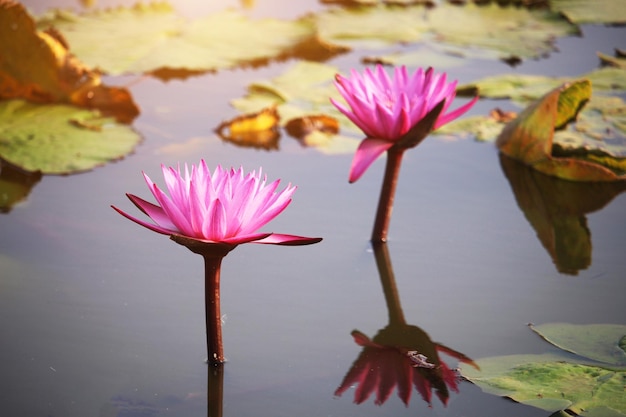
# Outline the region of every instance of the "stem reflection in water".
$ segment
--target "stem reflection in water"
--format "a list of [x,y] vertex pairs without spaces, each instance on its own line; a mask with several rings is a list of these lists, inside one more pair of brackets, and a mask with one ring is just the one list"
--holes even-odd
[[386,243],[372,243],[389,315],[389,324],[381,330],[371,339],[356,329],[352,333],[355,342],[363,348],[334,394],[340,396],[351,386],[356,385],[354,403],[364,403],[375,391],[376,395],[375,403],[379,405],[385,403],[396,386],[399,398],[408,406],[413,387],[417,390],[424,401],[431,405],[433,389],[443,405],[447,404],[450,389],[458,393],[458,374],[439,357],[439,353],[444,353],[472,366],[477,367],[473,361],[463,354],[431,340],[428,334],[419,327],[407,324],[401,306],[387,245]]

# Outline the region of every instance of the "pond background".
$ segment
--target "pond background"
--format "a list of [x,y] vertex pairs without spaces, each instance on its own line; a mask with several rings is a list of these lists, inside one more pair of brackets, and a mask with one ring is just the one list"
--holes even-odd
[[[208,166],[263,168],[270,178],[299,186],[291,206],[263,230],[323,237],[322,243],[306,247],[240,246],[225,258],[222,269],[225,364],[223,416],[548,416],[546,412],[483,393],[476,387],[464,381],[445,407],[434,397],[431,407],[415,393],[408,408],[395,395],[380,407],[371,398],[362,405],[353,404],[353,389],[336,398],[333,394],[361,350],[349,334],[354,328],[371,337],[388,324],[387,309],[369,239],[384,167],[384,157],[377,161],[356,184],[348,184],[347,177],[352,155],[325,155],[283,134],[277,152],[243,148],[222,141],[212,129],[238,113],[227,102],[244,94],[248,83],[278,75],[294,62],[289,60],[254,69],[225,70],[184,80],[164,82],[145,76],[105,77],[106,84],[128,85],[141,113],[132,126],[145,138],[134,154],[88,173],[69,176],[44,176],[25,201],[0,217],[0,330],[0,416],[198,416],[207,414],[207,373],[205,345],[202,259],[181,246],[126,220],[111,209],[110,204],[135,213],[123,193],[150,196],[141,174],[142,169],[161,185],[160,166],[206,159]],[[585,215],[593,246],[591,266],[574,276],[559,272],[517,203],[493,145],[470,140],[446,141],[433,136],[405,155],[390,228],[389,248],[406,322],[421,328],[433,339],[474,359],[496,355],[549,352],[554,349],[530,331],[527,323],[626,323],[623,304],[626,276],[626,193],[619,194],[601,210]],[[617,38],[623,40],[626,29],[583,24],[583,36],[557,39],[558,51],[539,61],[525,61],[514,69],[501,62],[448,69],[449,76],[464,83],[487,75],[513,72],[555,76],[578,75],[598,67],[595,51],[611,53]],[[247,13],[259,17],[293,18],[324,7],[314,1],[284,2],[259,0]],[[203,5],[183,2],[174,6],[188,17],[240,4],[236,1]],[[329,60],[345,73],[352,67],[362,68],[358,51]],[[469,114],[483,114],[508,102],[481,100]],[[24,1],[37,14],[52,3]],[[76,6],[73,2],[54,1],[59,5]],[[445,361],[453,368],[457,363],[446,356]]]

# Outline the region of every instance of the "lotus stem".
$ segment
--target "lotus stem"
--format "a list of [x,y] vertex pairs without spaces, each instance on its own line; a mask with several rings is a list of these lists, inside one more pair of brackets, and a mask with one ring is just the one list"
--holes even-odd
[[222,256],[204,256],[205,268],[205,306],[206,328],[206,338],[208,358],[208,363],[213,365],[218,364],[222,364],[225,360],[223,351],[222,330],[220,301],[220,275]]
[[402,157],[405,149],[394,146],[387,151],[387,157],[384,177],[381,190],[374,226],[371,238],[371,242],[386,242],[390,220],[393,209],[394,197],[400,169]]

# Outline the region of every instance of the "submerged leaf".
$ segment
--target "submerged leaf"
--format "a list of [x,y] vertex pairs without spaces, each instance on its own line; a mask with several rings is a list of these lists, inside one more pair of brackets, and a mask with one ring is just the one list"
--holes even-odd
[[52,103],[56,102],[73,104],[89,108],[95,108],[115,117],[122,122],[129,123],[138,115],[139,111],[127,90],[122,88],[108,87],[101,84],[100,76],[75,58],[68,49],[63,38],[55,31],[40,32],[36,30],[35,24],[22,5],[8,0],[0,0],[0,39],[4,39],[0,44],[0,99],[22,98],[33,102]]
[[141,140],[140,136],[127,126],[116,123],[113,119],[103,117],[98,111],[82,109],[67,105],[43,105],[30,103],[21,100],[0,101],[0,156],[7,161],[28,171],[40,171],[45,174],[66,174],[85,171],[123,157],[132,151]]
[[54,26],[66,37],[75,54],[89,64],[110,74],[154,72],[167,69],[173,70],[182,69],[194,72],[228,68],[244,63],[273,58],[286,53],[306,39],[314,36],[314,29],[306,19],[295,21],[283,21],[275,19],[252,20],[233,10],[225,10],[191,21],[187,21],[174,13],[173,8],[166,3],[152,3],[148,5],[139,4],[131,8],[120,7],[77,15],[66,11],[56,11],[39,20],[40,27]]
[[591,96],[591,85],[588,79],[565,84],[551,91],[525,109],[518,118],[508,124],[503,130],[497,139],[496,144],[500,151],[510,157],[518,160],[544,173],[565,179],[579,181],[612,181],[626,179],[626,176],[598,163],[580,158],[576,156],[568,157],[557,157],[552,154],[553,141],[555,129],[561,126],[576,116],[581,107]]

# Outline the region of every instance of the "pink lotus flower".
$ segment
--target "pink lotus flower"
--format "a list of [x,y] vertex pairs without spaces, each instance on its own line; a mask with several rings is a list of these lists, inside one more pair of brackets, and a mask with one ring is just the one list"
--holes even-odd
[[287,207],[296,188],[289,184],[283,191],[277,191],[279,180],[266,185],[266,177],[254,172],[245,175],[243,169],[227,171],[218,166],[212,174],[207,167],[203,159],[197,166],[191,164],[191,171],[186,164],[184,171],[161,165],[169,195],[165,193],[144,173],[145,180],[159,206],[131,194],[126,195],[152,222],[138,219],[113,206],[115,210],[127,218],[155,232],[170,235],[170,239],[194,252],[203,256],[205,265],[205,307],[208,362],[217,366],[225,362],[222,339],[220,302],[220,276],[222,259],[239,244],[249,242],[288,245],[304,245],[316,243],[323,239],[271,233],[259,233],[258,229],[265,225]]
[[128,198],[145,214],[151,219],[152,223],[138,219],[113,206],[116,211],[131,220],[155,232],[168,235],[179,236],[203,242],[235,245],[248,242],[289,245],[303,245],[319,242],[321,238],[311,238],[291,235],[268,233],[259,233],[258,230],[282,212],[289,204],[296,187],[289,185],[281,191],[277,191],[280,179],[266,185],[266,177],[254,172],[245,175],[243,169],[227,171],[218,166],[212,175],[207,166],[203,159],[197,166],[191,165],[191,171],[186,164],[184,170],[161,166],[169,196],[165,193],[144,173],[145,180],[159,206],[128,193]]
[[[361,76],[356,70],[351,71],[352,78],[346,78],[337,74],[335,85],[348,104],[349,108],[331,98],[332,103],[367,135],[360,145],[353,160],[348,180],[355,183],[376,158],[396,144],[406,147],[416,146],[429,132],[455,119],[470,109],[478,98],[476,98],[455,110],[446,113],[456,95],[456,81],[448,83],[446,73],[435,73],[431,67],[426,70],[419,68],[410,76],[405,66],[396,67],[391,79],[380,64],[373,71],[367,68]],[[421,129],[419,137],[410,139],[403,144],[401,140],[433,111],[437,111],[435,120],[430,121],[425,129]],[[437,109],[438,105],[443,102],[443,108]]]

